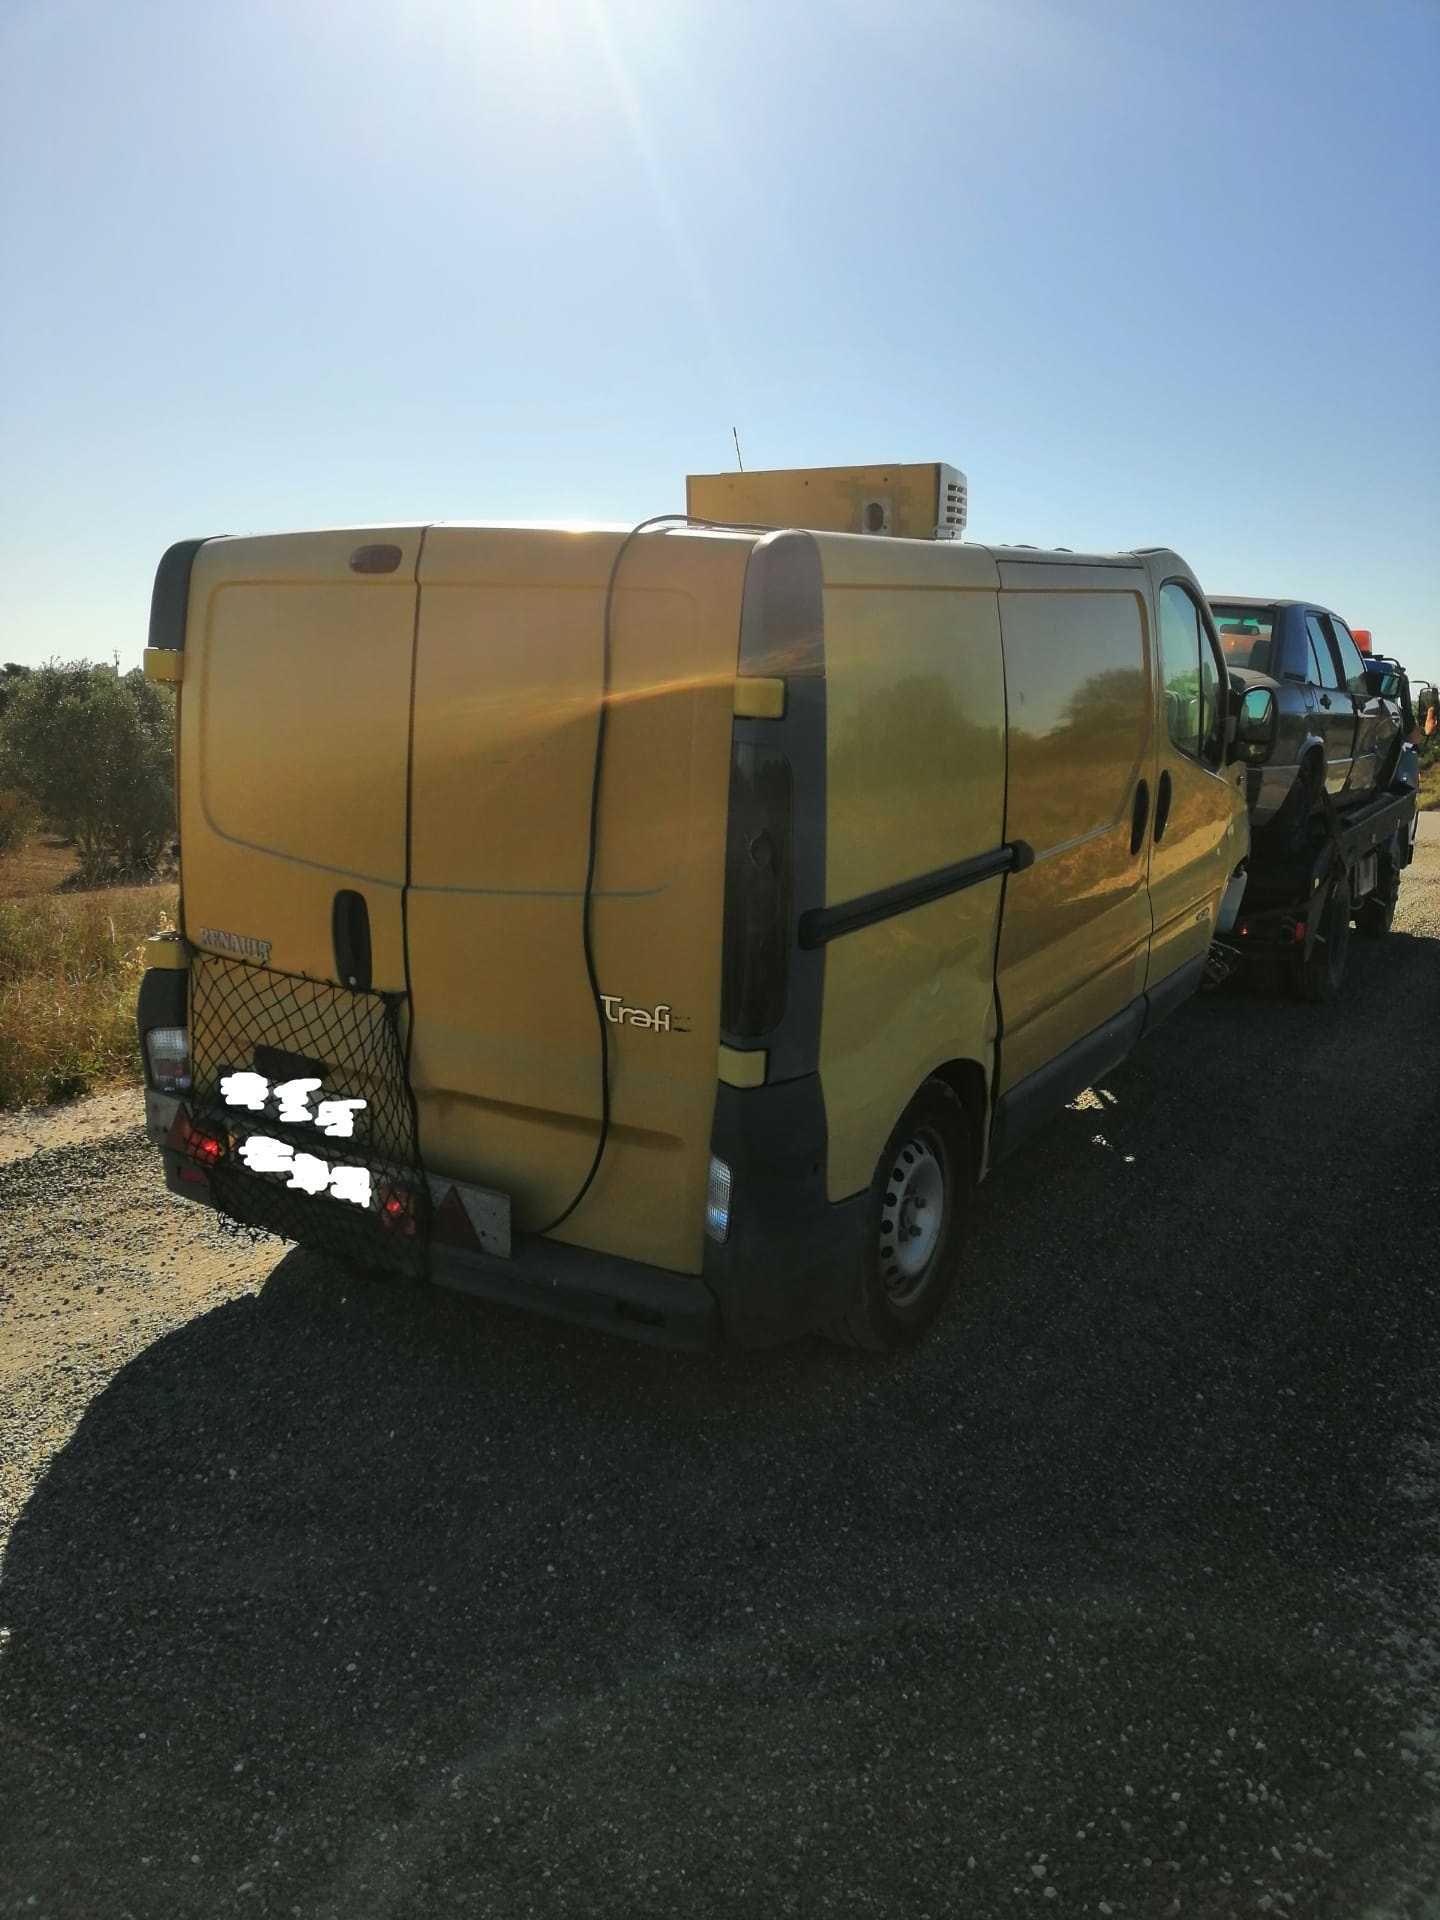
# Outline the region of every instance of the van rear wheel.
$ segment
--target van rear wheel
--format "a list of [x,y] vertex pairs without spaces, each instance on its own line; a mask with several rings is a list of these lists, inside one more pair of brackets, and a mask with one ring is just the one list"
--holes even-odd
[[841,1343],[877,1351],[894,1351],[914,1344],[935,1320],[953,1285],[971,1207],[974,1179],[970,1130],[961,1100],[946,1082],[933,1078],[925,1082],[891,1134],[872,1180],[867,1211],[867,1240],[857,1292],[851,1306],[827,1331]]

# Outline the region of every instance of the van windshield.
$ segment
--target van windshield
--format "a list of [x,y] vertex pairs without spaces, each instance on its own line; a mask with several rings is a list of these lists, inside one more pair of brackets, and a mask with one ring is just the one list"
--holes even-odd
[[1211,601],[1210,606],[1228,667],[1272,673],[1272,641],[1278,616],[1276,608],[1229,604]]

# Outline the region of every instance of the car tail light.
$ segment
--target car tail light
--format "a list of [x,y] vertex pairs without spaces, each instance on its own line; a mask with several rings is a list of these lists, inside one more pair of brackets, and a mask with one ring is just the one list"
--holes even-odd
[[722,1244],[728,1239],[732,1196],[732,1173],[728,1164],[714,1155],[710,1159],[705,1220],[705,1229],[711,1238]]
[[736,740],[732,752],[724,909],[722,1029],[731,1038],[756,1041],[781,1022],[786,1006],[791,928],[792,860],[792,775],[789,760],[777,747]]
[[185,1027],[158,1027],[147,1030],[145,1041],[148,1071],[151,1084],[157,1091],[180,1092],[189,1090],[191,1083],[188,1032]]

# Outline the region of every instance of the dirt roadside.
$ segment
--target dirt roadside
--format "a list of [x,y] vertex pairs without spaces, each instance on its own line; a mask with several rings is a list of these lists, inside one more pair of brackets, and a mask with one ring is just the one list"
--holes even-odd
[[0,1586],[0,1912],[71,1917],[501,1915],[1190,1916],[1285,1914],[1387,1920],[1440,1913],[1440,1566],[1440,1239],[1440,836],[1429,824],[1389,943],[1355,942],[1353,977],[1334,1011],[1226,996],[1189,1007],[985,1190],[964,1299],[910,1362],[883,1365],[812,1342],[763,1356],[670,1357],[436,1293],[391,1290],[273,1245],[250,1246],[164,1192],[131,1095],[0,1128],[0,1516],[11,1530]]

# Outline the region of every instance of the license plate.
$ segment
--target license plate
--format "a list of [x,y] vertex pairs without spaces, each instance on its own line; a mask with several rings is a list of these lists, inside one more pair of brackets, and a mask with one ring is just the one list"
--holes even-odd
[[[245,1123],[237,1127],[239,1160],[253,1173],[282,1177],[289,1189],[336,1199],[368,1209],[374,1198],[370,1170],[346,1159],[344,1141],[358,1141],[357,1122],[362,1122],[368,1104],[363,1098],[335,1095],[320,1097],[323,1082],[315,1076],[303,1076],[276,1083],[258,1072],[236,1071],[220,1077],[220,1092],[227,1114],[234,1122],[246,1115]],[[264,1120],[315,1130],[315,1150],[308,1150],[263,1129]]]

